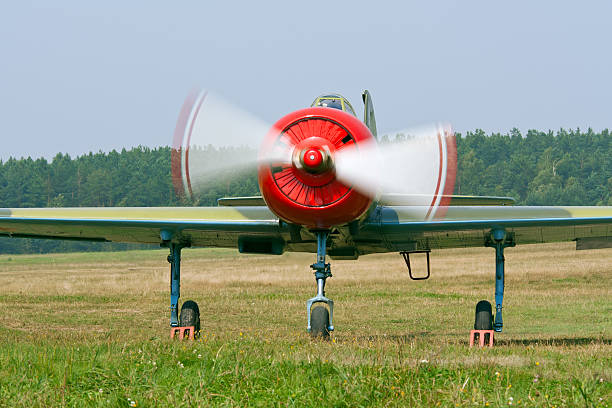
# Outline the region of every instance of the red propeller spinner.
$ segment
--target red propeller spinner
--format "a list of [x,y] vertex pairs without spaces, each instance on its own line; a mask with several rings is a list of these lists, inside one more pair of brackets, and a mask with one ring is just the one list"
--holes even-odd
[[277,156],[280,151],[287,157],[291,157],[290,161],[273,163],[262,159],[258,171],[258,179],[261,192],[269,208],[283,220],[313,228],[328,228],[332,226],[345,224],[359,218],[371,206],[372,198],[364,195],[337,180],[334,165],[334,155],[345,149],[359,149],[360,144],[376,142],[366,126],[354,116],[336,109],[316,107],[311,107],[290,113],[279,120],[265,138],[260,151],[260,158]]

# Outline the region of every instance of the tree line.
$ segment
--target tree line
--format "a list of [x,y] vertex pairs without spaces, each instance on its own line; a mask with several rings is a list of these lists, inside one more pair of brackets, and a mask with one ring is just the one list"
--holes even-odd
[[516,129],[504,135],[496,133],[487,136],[483,131],[468,132],[465,136],[457,139],[458,159],[458,176],[455,189],[456,194],[491,195],[502,195],[515,197],[519,205],[612,205],[612,137],[607,129],[597,133],[590,129],[585,132],[578,130],[565,130],[542,132],[531,130],[524,136]]
[[[494,133],[487,136],[481,129],[457,136],[458,167],[455,194],[513,196],[519,205],[612,205],[612,138],[607,129],[597,133],[592,130],[564,130],[544,132],[531,130],[523,136],[516,128],[507,134]],[[155,148],[138,147],[128,150],[92,153],[72,158],[66,154],[57,154],[52,160],[25,158],[0,161],[0,208],[32,207],[141,206],[214,206],[218,198],[226,196],[246,196],[259,194],[255,169],[223,175],[203,193],[191,199],[176,196],[171,177],[171,147]],[[31,253],[60,251],[121,249],[143,247],[137,245],[0,238],[0,253]],[[221,163],[232,153],[231,149],[208,146],[200,148],[198,153],[213,162]],[[394,142],[386,138],[380,142]]]

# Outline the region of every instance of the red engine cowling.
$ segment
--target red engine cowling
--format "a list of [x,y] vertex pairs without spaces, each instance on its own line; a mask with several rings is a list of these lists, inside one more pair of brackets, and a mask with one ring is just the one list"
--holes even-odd
[[371,205],[372,199],[343,184],[336,179],[334,167],[334,154],[343,149],[359,149],[359,144],[370,143],[375,141],[368,128],[354,116],[334,108],[312,107],[290,113],[279,120],[265,138],[259,155],[264,158],[270,156],[274,150],[281,150],[291,157],[290,162],[278,163],[262,161],[258,169],[258,179],[261,192],[269,208],[280,218],[286,221],[312,228],[323,229],[348,223],[360,217]]

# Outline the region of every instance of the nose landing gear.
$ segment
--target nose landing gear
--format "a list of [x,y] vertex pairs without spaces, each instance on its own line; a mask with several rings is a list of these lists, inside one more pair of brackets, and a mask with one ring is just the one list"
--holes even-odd
[[[317,262],[310,266],[314,271],[317,284],[317,295],[307,301],[307,329],[312,337],[321,337],[325,339],[329,338],[330,332],[334,330],[333,321],[333,301],[325,296],[325,287],[326,279],[332,276],[329,262],[325,264],[326,254],[326,244],[329,231],[325,230],[321,231],[314,231],[317,238]],[[324,303],[329,307],[329,311],[323,305],[312,306],[317,303]]]

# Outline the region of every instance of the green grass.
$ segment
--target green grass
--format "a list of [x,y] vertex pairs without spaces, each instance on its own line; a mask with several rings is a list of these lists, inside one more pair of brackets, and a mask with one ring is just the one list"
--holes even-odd
[[334,278],[329,281],[327,294],[336,301],[335,332],[330,342],[312,341],[305,332],[305,300],[314,293],[314,280],[308,269],[312,254],[286,254],[280,257],[244,256],[228,250],[185,250],[181,299],[193,298],[201,305],[202,335],[194,342],[171,341],[167,334],[168,275],[165,251],[74,254],[0,256],[0,359],[0,406],[95,406],[161,406],[443,406],[608,407],[612,399],[612,279],[611,250],[575,252],[566,244],[519,247],[508,251],[504,333],[496,337],[494,349],[469,348],[467,342],[476,301],[493,296],[493,251],[482,249],[437,251],[430,281],[411,282],[398,254],[362,257],[359,261],[332,262]]

